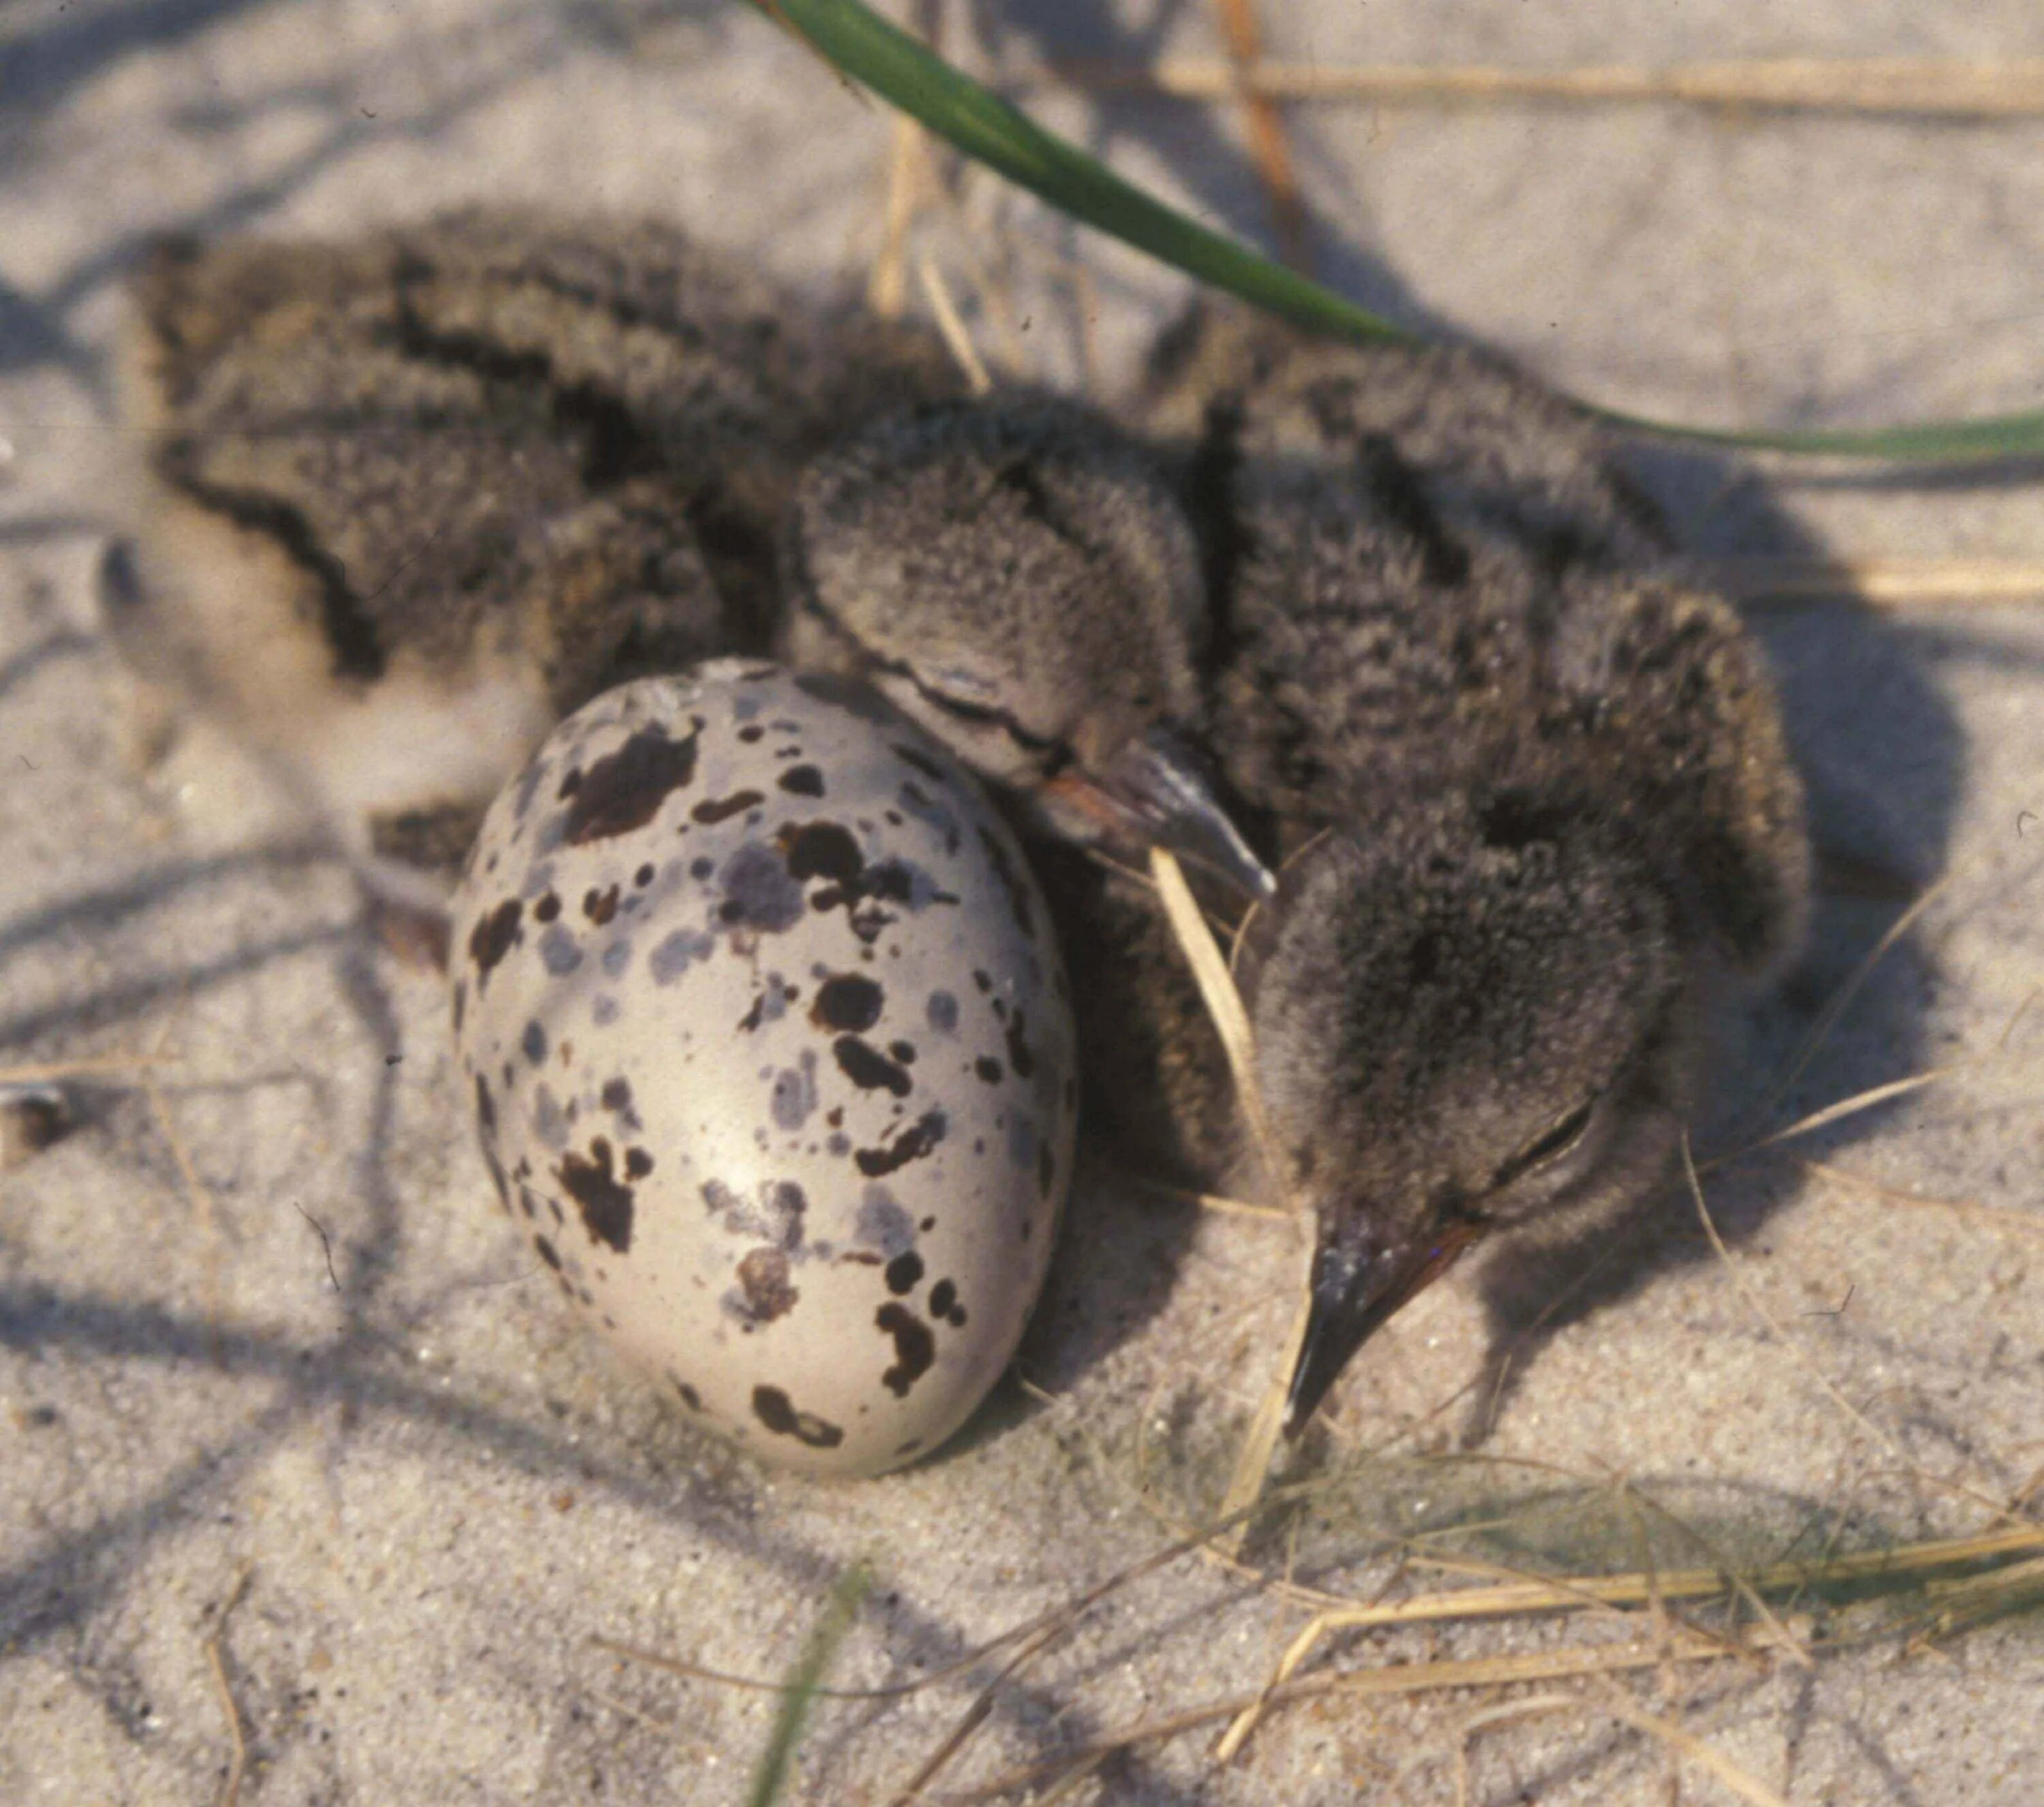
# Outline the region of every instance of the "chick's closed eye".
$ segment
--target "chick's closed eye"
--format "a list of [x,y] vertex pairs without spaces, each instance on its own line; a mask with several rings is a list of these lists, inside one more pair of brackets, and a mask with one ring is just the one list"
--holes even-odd
[[1494,1182],[1500,1187],[1521,1178],[1558,1165],[1581,1148],[1587,1139],[1599,1100],[1589,1099],[1572,1109],[1503,1165]]

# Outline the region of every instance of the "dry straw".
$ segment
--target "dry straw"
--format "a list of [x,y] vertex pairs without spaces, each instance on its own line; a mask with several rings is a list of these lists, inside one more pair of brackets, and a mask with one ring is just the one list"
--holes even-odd
[[[1251,1128],[1269,1190],[1283,1197],[1283,1169],[1258,1083],[1251,1025],[1233,978],[1174,856],[1162,847],[1151,850],[1151,871],[1167,918],[1190,967],[1225,1051],[1241,1109]],[[1220,1509],[1224,1518],[1253,1505],[1262,1491],[1281,1432],[1287,1384],[1303,1348],[1308,1324],[1313,1241],[1311,1227],[1288,1199],[1301,1259],[1297,1300],[1290,1329],[1281,1347],[1275,1381],[1266,1392],[1244,1436]],[[1246,1523],[1222,1547],[1230,1557],[1238,1553]]]
[[244,1596],[252,1573],[252,1564],[244,1563],[225,1600],[217,1607],[213,1628],[202,1644],[209,1671],[229,1734],[229,1759],[220,1798],[220,1807],[237,1807],[247,1766],[248,1750],[241,1713],[234,1697],[222,1648],[229,1619]]
[[1154,93],[1188,100],[1221,101],[1246,94],[1266,101],[1458,105],[1535,102],[1570,104],[1668,103],[1738,110],[1796,110],[1858,114],[1897,113],[1951,118],[2021,118],[2044,115],[2044,58],[1978,63],[1906,59],[1746,60],[1658,67],[1612,65],[1548,71],[1493,66],[1347,66],[1255,58],[1247,61],[1173,59],[1145,65],[1062,59],[1047,66],[1049,77],[1094,90]]

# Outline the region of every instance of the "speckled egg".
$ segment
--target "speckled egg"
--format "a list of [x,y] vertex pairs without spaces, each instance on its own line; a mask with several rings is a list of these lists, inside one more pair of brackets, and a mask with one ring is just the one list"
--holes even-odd
[[489,810],[455,901],[451,971],[455,1036],[497,1194],[563,1293],[692,1415],[775,1465],[847,1474],[879,1472],[933,1449],[961,1424],[1007,1365],[1042,1285],[1071,1164],[1078,1087],[1068,994],[1047,911],[1018,844],[970,777],[929,737],[866,688],[758,662],[724,660],[611,691],[563,722]]

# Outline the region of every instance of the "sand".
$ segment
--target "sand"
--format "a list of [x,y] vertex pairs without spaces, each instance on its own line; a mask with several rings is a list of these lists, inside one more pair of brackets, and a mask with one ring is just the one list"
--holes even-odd
[[[890,122],[742,6],[467,0],[32,0],[0,25],[0,1067],[110,1062],[71,1083],[75,1132],[0,1178],[0,1799],[10,1802],[739,1802],[770,1732],[774,1696],[663,1673],[592,1646],[599,1636],[756,1678],[786,1673],[840,1576],[872,1577],[832,1674],[853,1687],[909,1682],[1161,1550],[1213,1504],[1288,1317],[1286,1231],[1088,1179],[1020,1371],[951,1449],[886,1481],[828,1486],[774,1477],[696,1436],[604,1360],[495,1213],[452,1082],[442,986],[378,944],[349,881],[230,751],[195,732],[150,767],[90,602],[120,277],[155,231],[348,228],[473,197],[662,211],[805,283],[865,271],[882,242]],[[1646,448],[1635,462],[1708,556],[1976,561],[1940,606],[1762,608],[1830,873],[1811,957],[1784,992],[1737,1015],[1704,1150],[1924,1069],[1979,1059],[1945,1080],[1704,1179],[1723,1260],[1679,1190],[1562,1305],[1477,1265],[1425,1298],[1366,1354],[1298,1460],[1314,1509],[1251,1540],[1243,1571],[1185,1555],[1112,1594],[1005,1686],[932,1799],[1146,1720],[1254,1689],[1304,1617],[1268,1579],[1393,1600],[1459,1578],[1397,1556],[1460,1548],[1513,1570],[1583,1574],[1823,1555],[1994,1530],[2044,1468],[2044,1021],[2010,1021],[2044,979],[2044,612],[1984,586],[2044,554],[2034,468],[1938,478]],[[1603,402],[1702,423],[1849,424],[2034,405],[2044,124],[1626,106],[1362,105],[1288,110],[1322,274],[1412,325],[1474,335]],[[1767,1800],[1940,1806],[2044,1800],[2044,1641],[2034,1609],[1933,1641],[1681,1663],[1670,1622],[1546,1615],[1351,1636],[1335,1660],[1362,1669],[1608,1647],[1644,1636],[1668,1660],[1626,1676],[1286,1706],[1221,1767],[1209,1727],[1113,1758],[1069,1799],[1151,1804]],[[1272,52],[1306,61],[1564,66],[1786,56],[2009,60],[2044,52],[2034,6],[1814,1],[1792,10],[1265,2]],[[1026,80],[1051,56],[1212,56],[1212,9],[951,7],[948,46],[1132,177],[1249,236],[1271,227],[1238,113]],[[1111,398],[1182,285],[975,177],[924,232],[988,354]],[[891,1800],[994,1677],[992,1662],[897,1699],[819,1705],[788,1797],[824,1804]],[[1778,1103],[1768,1094],[1830,997],[1923,887],[1950,877]],[[1777,1601],[1790,1633],[1819,1641],[1860,1623],[1807,1597]],[[974,259],[1012,295],[1006,325],[977,306]],[[1716,1754],[1677,1753],[1642,1712]]]

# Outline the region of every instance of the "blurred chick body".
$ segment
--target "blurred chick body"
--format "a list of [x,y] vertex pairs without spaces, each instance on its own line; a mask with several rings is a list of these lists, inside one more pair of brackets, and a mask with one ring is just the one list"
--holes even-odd
[[764,646],[771,631],[774,529],[801,463],[844,425],[909,395],[944,394],[957,381],[935,340],[789,296],[655,223],[567,221],[532,212],[476,210],[340,242],[248,240],[161,248],[140,276],[124,365],[124,405],[144,454],[126,500],[133,535],[106,562],[106,612],[138,668],[252,747],[293,795],[326,822],[375,886],[410,902],[432,902],[489,798],[559,716],[613,682],[713,653]]

